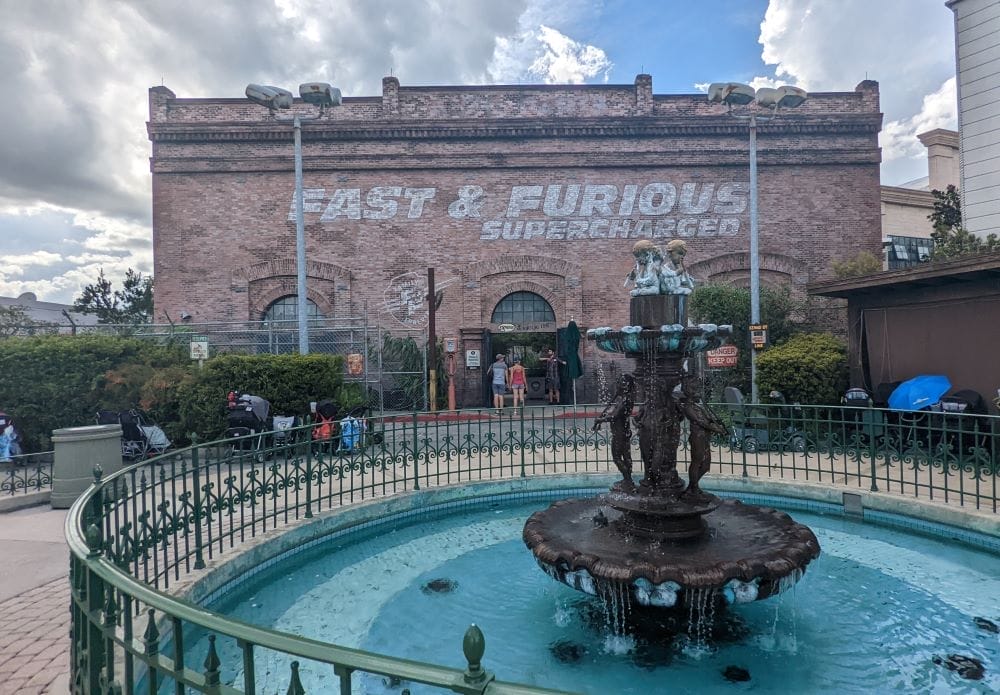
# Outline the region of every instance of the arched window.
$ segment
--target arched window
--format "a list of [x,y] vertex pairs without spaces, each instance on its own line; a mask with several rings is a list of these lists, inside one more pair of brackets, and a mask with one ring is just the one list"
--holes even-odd
[[514,324],[549,322],[554,322],[555,318],[553,310],[549,303],[542,297],[534,293],[521,291],[512,293],[501,299],[494,309],[491,320],[492,323],[501,324],[507,323]]
[[[296,321],[298,317],[298,299],[296,295],[288,295],[278,299],[268,306],[264,313],[263,320],[272,322],[277,321]],[[316,304],[307,298],[307,317],[310,319],[323,318]]]

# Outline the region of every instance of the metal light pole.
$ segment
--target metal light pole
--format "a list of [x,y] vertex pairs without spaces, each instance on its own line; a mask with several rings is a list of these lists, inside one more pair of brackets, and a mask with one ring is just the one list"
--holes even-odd
[[[770,120],[776,117],[778,108],[792,108],[800,106],[807,99],[807,93],[801,89],[789,86],[756,89],[742,83],[712,83],[708,90],[708,101],[727,104],[731,116],[747,120],[749,129],[750,211],[750,236],[749,245],[751,325],[760,324],[760,275],[758,209],[757,135],[757,122]],[[757,378],[757,350],[751,346],[751,403],[759,402]],[[733,106],[742,107],[743,111],[734,111]]]
[[[751,308],[750,325],[756,325],[760,323],[760,280],[759,257],[758,206],[757,159],[756,126],[756,114],[751,112],[749,118],[750,214],[750,240],[749,244],[750,264],[750,298]],[[759,396],[757,380],[757,350],[751,346],[751,400],[754,404],[759,402]]]
[[278,87],[249,84],[246,89],[246,95],[251,101],[267,107],[275,121],[292,123],[294,138],[294,159],[296,226],[296,293],[299,353],[304,355],[309,353],[308,309],[303,190],[301,127],[303,122],[316,120],[322,117],[326,107],[341,105],[341,92],[325,83],[313,82],[300,85],[299,90],[301,98],[308,103],[319,106],[319,114],[306,116],[297,113],[283,117],[276,114],[277,109],[290,109],[293,102],[291,93]]

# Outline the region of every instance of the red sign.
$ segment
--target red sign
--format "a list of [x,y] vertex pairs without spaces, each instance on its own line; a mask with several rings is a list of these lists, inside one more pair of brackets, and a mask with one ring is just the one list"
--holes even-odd
[[720,368],[736,367],[739,353],[738,347],[734,345],[724,345],[714,350],[706,351],[707,367]]

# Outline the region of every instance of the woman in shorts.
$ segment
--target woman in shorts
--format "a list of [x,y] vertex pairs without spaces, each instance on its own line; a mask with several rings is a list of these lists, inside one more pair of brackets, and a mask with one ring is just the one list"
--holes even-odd
[[522,364],[520,357],[515,357],[513,365],[509,371],[509,375],[513,396],[513,406],[515,409],[520,405],[523,409],[526,385],[526,371]]

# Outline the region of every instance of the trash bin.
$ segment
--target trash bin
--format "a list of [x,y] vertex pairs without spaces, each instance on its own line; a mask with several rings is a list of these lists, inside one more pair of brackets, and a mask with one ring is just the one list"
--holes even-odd
[[52,438],[54,449],[51,502],[52,507],[59,509],[68,508],[94,481],[93,472],[95,465],[100,465],[106,477],[122,468],[121,425],[94,425],[90,426],[57,429],[53,431]]

